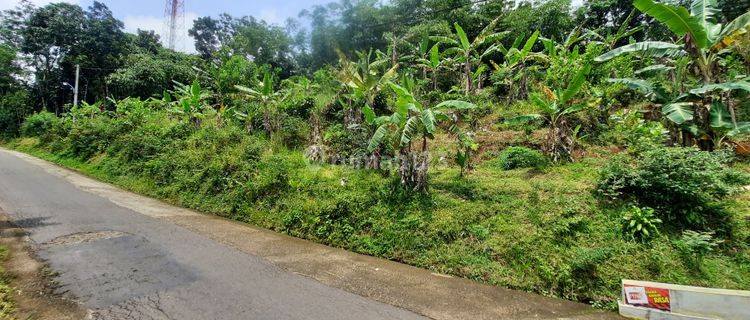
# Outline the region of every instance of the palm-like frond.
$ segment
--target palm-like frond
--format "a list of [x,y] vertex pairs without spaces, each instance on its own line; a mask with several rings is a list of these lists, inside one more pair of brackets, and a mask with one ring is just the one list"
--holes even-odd
[[419,128],[418,124],[422,121],[416,116],[411,116],[406,122],[402,130],[400,142],[401,147],[408,145],[412,140],[413,136],[417,133]]
[[731,82],[715,84],[711,84],[707,85],[694,89],[689,92],[692,94],[699,95],[714,91],[724,91],[722,92],[737,90],[741,90],[745,91],[750,92],[750,82],[744,81],[737,82]]
[[682,47],[673,43],[654,41],[645,41],[622,46],[617,48],[595,58],[594,61],[599,62],[604,62],[625,54],[632,53],[639,53],[645,56],[657,57],[672,56],[676,56],[682,51]]
[[388,130],[387,124],[383,124],[378,127],[368,143],[368,152],[372,152],[378,148],[382,143],[384,139],[387,134]]
[[560,102],[561,104],[565,104],[569,102],[581,89],[583,85],[586,81],[586,77],[587,77],[591,69],[591,65],[587,65],[580,70],[573,78],[569,84],[567,89],[559,96]]
[[689,34],[699,48],[704,48],[708,47],[709,43],[707,32],[697,17],[690,15],[686,8],[680,6],[676,6],[660,3],[656,3],[652,0],[634,0],[633,5],[645,14],[654,18],[669,28],[672,32],[678,36],[682,36]]

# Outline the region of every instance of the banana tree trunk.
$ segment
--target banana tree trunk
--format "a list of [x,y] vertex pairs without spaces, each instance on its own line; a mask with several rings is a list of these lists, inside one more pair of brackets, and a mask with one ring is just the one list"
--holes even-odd
[[432,73],[432,80],[431,78],[432,86],[433,90],[437,90],[437,70],[433,70]]
[[320,119],[314,112],[310,117],[310,121],[312,125],[312,135],[311,140],[312,144],[308,147],[305,153],[306,157],[311,161],[320,163],[325,161],[325,152],[323,146],[321,134],[321,130]]
[[399,155],[399,175],[403,186],[414,191],[426,191],[428,186],[427,184],[429,164],[429,155],[426,137],[423,137],[421,150],[417,151],[412,151],[411,147],[405,147],[400,150]]
[[549,129],[545,143],[544,149],[550,156],[555,163],[563,160],[570,160],[574,147],[574,141],[572,138],[572,131],[569,127],[566,120],[562,119],[556,123],[552,123]]
[[470,57],[468,53],[465,56],[464,70],[464,74],[466,81],[465,88],[468,95],[472,92],[472,83],[471,70],[471,66]]

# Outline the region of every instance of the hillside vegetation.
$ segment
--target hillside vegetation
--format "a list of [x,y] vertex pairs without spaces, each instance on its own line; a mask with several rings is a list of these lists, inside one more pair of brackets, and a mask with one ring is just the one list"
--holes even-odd
[[[8,147],[27,152],[138,192],[184,206],[319,242],[487,283],[614,308],[622,278],[750,290],[750,122],[750,13],[747,7],[709,0],[681,3],[635,0],[632,4],[621,1],[589,1],[574,13],[566,0],[513,4],[503,1],[445,7],[443,1],[417,2],[417,23],[381,31],[365,18],[380,22],[391,13],[410,8],[406,0],[385,5],[351,0],[305,12],[313,23],[309,36],[310,50],[299,48],[285,29],[246,17],[199,18],[192,29],[200,56],[178,54],[160,47],[147,32],[125,36],[138,53],[122,56],[116,72],[91,75],[92,95],[76,106],[54,103],[66,97],[46,91],[39,68],[35,84],[10,85],[0,109]],[[20,52],[31,54],[29,35],[48,30],[33,23],[38,15],[58,13],[78,6],[54,4],[15,15]],[[104,9],[95,5],[81,18],[91,24],[102,23]],[[70,50],[57,71],[66,77],[77,53]],[[368,25],[378,30],[366,41]],[[289,42],[264,43],[271,38]],[[325,47],[334,39],[339,47]]]

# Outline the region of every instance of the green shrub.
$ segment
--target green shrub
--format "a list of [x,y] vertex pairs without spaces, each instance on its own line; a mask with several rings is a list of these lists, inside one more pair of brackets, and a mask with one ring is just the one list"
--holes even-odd
[[309,139],[311,128],[308,122],[299,117],[287,116],[282,121],[281,126],[281,130],[275,133],[285,146],[292,149],[296,149],[305,146]]
[[600,195],[612,199],[633,201],[639,205],[653,208],[660,214],[660,218],[671,225],[688,228],[728,228],[728,217],[721,201],[738,190],[749,181],[748,176],[729,167],[732,157],[726,153],[700,151],[690,148],[672,148],[658,147],[632,157],[622,155],[615,158],[601,170],[597,190]]
[[30,116],[26,118],[21,127],[22,135],[29,137],[39,137],[48,132],[55,124],[55,122],[59,120],[56,115],[50,112],[46,111],[41,111]]
[[662,223],[661,219],[657,218],[652,208],[640,208],[633,205],[622,218],[622,230],[625,236],[630,239],[642,241],[647,241],[658,234],[658,226]]
[[369,139],[367,131],[360,128],[346,128],[341,124],[337,123],[326,128],[323,134],[323,139],[329,150],[331,157],[336,159],[337,161],[346,162],[349,158],[366,154],[366,143]]
[[646,121],[643,117],[642,112],[637,110],[621,110],[610,116],[610,122],[614,123],[609,131],[604,134],[604,139],[607,142],[625,146],[636,153],[650,149],[656,146],[663,145],[668,132],[660,122],[652,121]]
[[722,242],[721,240],[716,240],[713,238],[714,234],[713,232],[698,232],[690,230],[685,230],[680,239],[673,241],[674,246],[682,253],[686,255],[701,258],[714,251],[715,248],[719,246]]
[[510,170],[518,168],[539,168],[544,166],[548,163],[548,159],[539,151],[523,147],[509,147],[504,150],[501,153],[498,160],[501,167],[505,170]]
[[72,124],[72,128],[67,135],[67,148],[65,154],[83,159],[88,159],[96,155],[105,151],[116,137],[120,136],[123,131],[123,122],[106,116],[96,116],[86,120],[80,119]]

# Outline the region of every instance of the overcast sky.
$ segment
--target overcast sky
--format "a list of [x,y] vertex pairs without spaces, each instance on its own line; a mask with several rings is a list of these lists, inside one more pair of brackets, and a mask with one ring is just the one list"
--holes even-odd
[[[186,34],[195,18],[208,15],[213,16],[226,12],[234,16],[251,15],[271,23],[282,24],[288,17],[296,17],[301,10],[309,8],[316,4],[324,4],[335,0],[186,0],[186,14],[185,23],[181,27],[179,44],[176,49],[188,52],[194,52],[193,40]],[[162,35],[162,39],[166,38],[166,25],[164,21],[164,11],[166,0],[100,0],[112,10],[116,17],[124,22],[127,31],[134,32],[138,29],[153,30]],[[14,8],[21,0],[0,0],[0,10]],[[76,3],[85,7],[91,4],[92,0],[65,0],[65,2]],[[42,5],[52,2],[61,2],[57,0],[30,0],[37,5]],[[574,6],[579,4],[584,0],[573,0]]]

